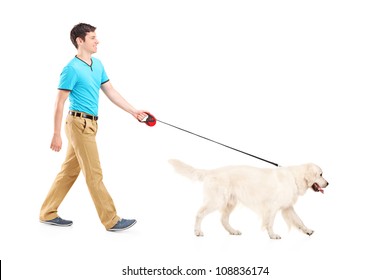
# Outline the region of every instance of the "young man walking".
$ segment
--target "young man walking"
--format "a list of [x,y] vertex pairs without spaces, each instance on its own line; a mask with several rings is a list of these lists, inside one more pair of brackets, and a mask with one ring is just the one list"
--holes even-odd
[[88,24],[81,23],[74,26],[70,34],[71,40],[77,51],[77,55],[62,69],[55,106],[54,123],[54,133],[51,143],[51,150],[58,152],[62,148],[61,127],[65,102],[69,96],[70,107],[66,117],[65,130],[68,141],[68,146],[65,160],[60,171],[54,181],[41,208],[40,215],[40,222],[58,226],[71,226],[73,221],[62,219],[56,211],[79,175],[81,170],[84,175],[89,191],[94,203],[101,222],[108,231],[118,231],[128,229],[136,223],[136,219],[121,219],[118,215],[113,201],[102,181],[102,172],[95,138],[97,131],[99,93],[100,88],[113,103],[130,114],[139,121],[147,117],[146,111],[138,110],[126,101],[114,88],[109,80],[101,61],[92,56],[97,50],[98,40],[95,32],[96,28]]

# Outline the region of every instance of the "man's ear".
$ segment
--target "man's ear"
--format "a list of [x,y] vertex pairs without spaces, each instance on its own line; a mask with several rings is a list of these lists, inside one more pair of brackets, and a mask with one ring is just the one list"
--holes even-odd
[[79,37],[77,37],[76,40],[78,46],[82,45],[82,44],[84,41]]

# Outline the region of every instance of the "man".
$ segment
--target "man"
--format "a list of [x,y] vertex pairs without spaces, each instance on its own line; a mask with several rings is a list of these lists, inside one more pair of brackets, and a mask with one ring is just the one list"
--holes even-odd
[[139,121],[147,117],[146,111],[137,110],[122,97],[114,88],[109,80],[102,63],[91,55],[97,52],[98,39],[95,32],[96,28],[88,24],[81,23],[74,26],[70,34],[71,40],[77,50],[77,54],[64,68],[61,74],[55,106],[54,123],[54,133],[51,143],[51,150],[58,152],[62,148],[61,127],[65,100],[69,97],[70,106],[65,128],[68,144],[66,157],[61,169],[54,181],[52,186],[41,208],[40,215],[40,221],[46,224],[60,226],[70,226],[74,222],[60,218],[56,211],[77,178],[81,169],[83,173],[101,222],[108,231],[118,231],[128,229],[136,223],[136,219],[121,219],[117,214],[114,203],[102,181],[102,172],[95,138],[97,130],[99,92],[100,88],[113,103],[130,114]]

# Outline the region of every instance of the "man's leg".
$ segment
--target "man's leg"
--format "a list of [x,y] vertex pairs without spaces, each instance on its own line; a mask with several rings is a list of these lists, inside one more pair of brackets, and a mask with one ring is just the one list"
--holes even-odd
[[77,178],[80,172],[80,167],[73,148],[71,144],[69,143],[65,160],[62,166],[61,170],[56,177],[53,183],[41,208],[40,215],[40,221],[46,221],[51,220],[58,217],[57,210],[60,205],[65,197]]
[[89,191],[95,205],[97,212],[102,223],[106,229],[112,228],[120,219],[117,215],[116,209],[113,201],[103,183],[102,169],[100,163],[96,141],[95,137],[97,132],[97,122],[92,120],[78,117],[68,116],[68,123],[67,125],[69,142],[73,147],[82,171],[85,177]]

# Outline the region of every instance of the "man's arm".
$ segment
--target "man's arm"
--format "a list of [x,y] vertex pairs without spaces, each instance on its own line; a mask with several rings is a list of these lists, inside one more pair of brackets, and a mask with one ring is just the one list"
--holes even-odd
[[63,115],[63,111],[65,102],[69,95],[70,91],[63,90],[59,90],[57,96],[55,104],[54,123],[54,132],[50,148],[54,151],[58,152],[60,151],[62,147],[61,128],[62,121]]
[[135,119],[141,120],[148,116],[147,115],[145,111],[141,110],[138,110],[135,108],[130,104],[120,95],[118,91],[115,90],[110,81],[107,82],[101,85],[102,90],[106,95],[109,99],[109,100],[120,108],[134,116]]

